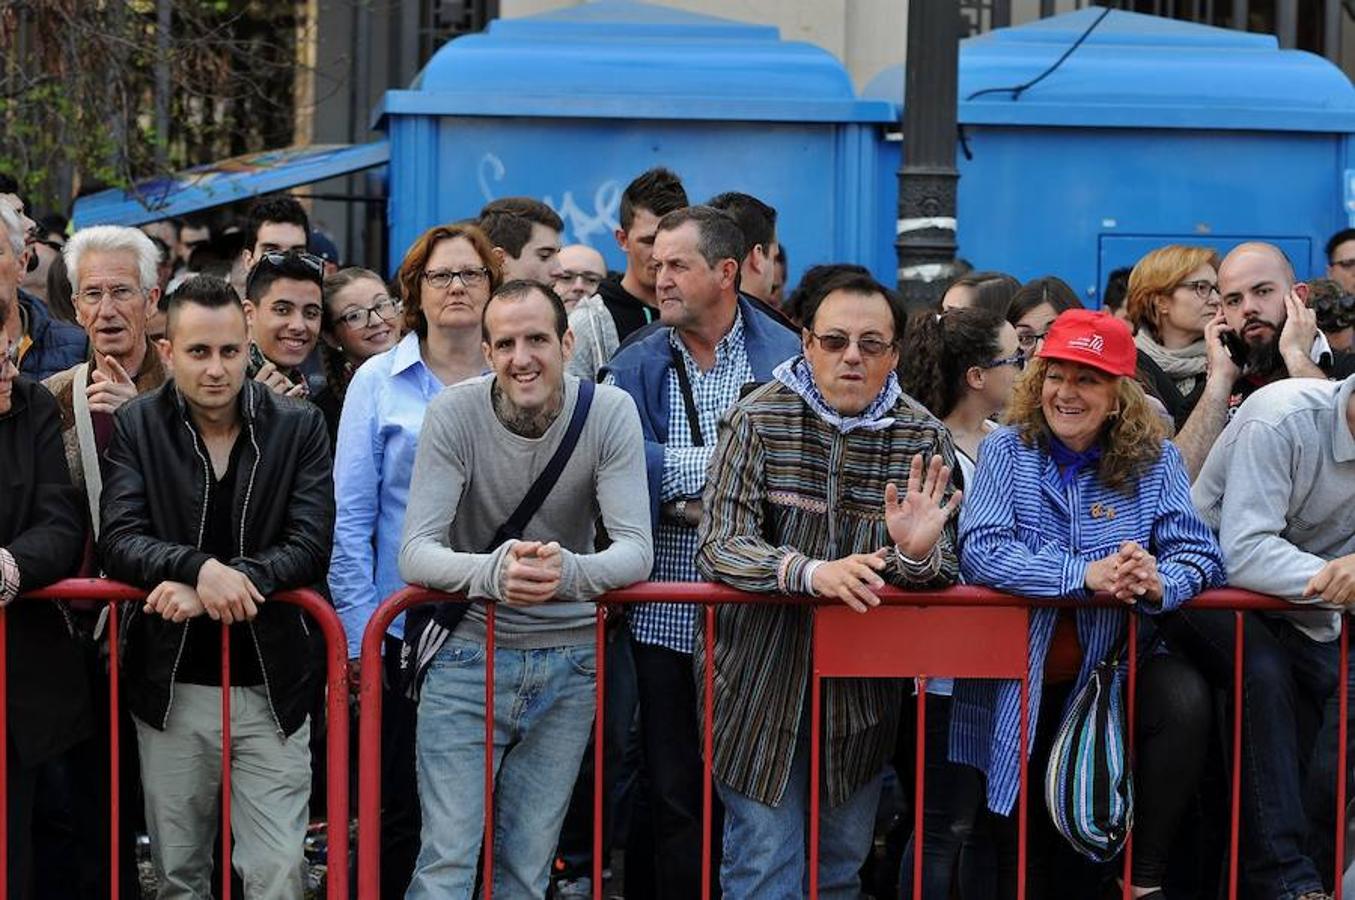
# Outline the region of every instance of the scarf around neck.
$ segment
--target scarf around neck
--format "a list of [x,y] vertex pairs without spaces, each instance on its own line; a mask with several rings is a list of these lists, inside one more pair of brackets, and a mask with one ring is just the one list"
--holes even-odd
[[1203,337],[1186,347],[1175,350],[1169,350],[1156,341],[1146,329],[1141,329],[1135,336],[1135,346],[1142,351],[1170,378],[1183,395],[1188,395],[1194,388],[1198,378],[1204,376],[1207,360],[1206,346]]
[[1050,434],[1050,454],[1057,468],[1061,487],[1065,490],[1072,484],[1083,469],[1096,466],[1102,455],[1100,444],[1096,443],[1084,451],[1075,451],[1062,442],[1057,436]]
[[855,430],[878,431],[893,427],[894,417],[885,415],[898,401],[902,395],[896,374],[891,371],[883,388],[867,408],[855,416],[845,417],[830,407],[814,382],[812,371],[804,356],[800,355],[778,365],[773,372],[773,377],[798,395],[820,418],[844,434],[848,434]]

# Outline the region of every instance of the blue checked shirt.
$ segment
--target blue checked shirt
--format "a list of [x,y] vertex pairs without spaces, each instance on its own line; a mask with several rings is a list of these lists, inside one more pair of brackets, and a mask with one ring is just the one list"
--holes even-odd
[[[665,448],[660,495],[660,503],[681,499],[699,499],[705,486],[707,465],[716,444],[718,423],[725,410],[738,400],[741,388],[755,379],[746,352],[742,314],[737,312],[732,328],[717,345],[715,365],[703,373],[674,331],[669,332],[670,344],[677,349],[689,376],[704,446],[693,446],[691,430],[676,371],[670,370],[667,377],[669,412],[668,441]],[[655,604],[640,604],[631,610],[630,624],[634,638],[642,643],[655,644],[681,653],[692,653],[696,608],[689,604]],[[694,565],[698,529],[661,519],[655,534],[655,563],[651,579],[662,581],[702,581]]]

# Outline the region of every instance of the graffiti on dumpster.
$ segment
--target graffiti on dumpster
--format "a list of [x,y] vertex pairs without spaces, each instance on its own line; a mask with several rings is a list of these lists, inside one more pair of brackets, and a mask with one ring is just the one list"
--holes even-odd
[[[565,232],[562,236],[563,243],[594,243],[593,236],[601,236],[604,244],[619,226],[619,207],[623,186],[619,180],[609,179],[604,181],[593,191],[591,211],[580,205],[571,189],[565,189],[557,203],[554,194],[545,194],[540,198],[560,215],[565,224]],[[498,194],[495,188],[507,177],[507,167],[495,153],[485,153],[481,158],[477,173],[478,184],[485,203],[494,199]]]

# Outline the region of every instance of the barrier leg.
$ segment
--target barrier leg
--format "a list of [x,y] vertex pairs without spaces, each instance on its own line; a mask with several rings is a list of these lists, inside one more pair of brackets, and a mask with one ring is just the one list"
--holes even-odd
[[1340,641],[1338,672],[1338,731],[1335,841],[1334,900],[1341,900],[1344,872],[1347,776],[1347,738],[1349,725],[1347,716],[1349,652],[1349,620],[1343,616]]
[[1240,769],[1242,764],[1242,739],[1244,650],[1244,623],[1243,612],[1234,612],[1234,694],[1232,756],[1231,805],[1229,851],[1228,900],[1238,900],[1239,844],[1241,805],[1240,801],[1241,783]]
[[1019,763],[1018,825],[1017,874],[1018,883],[1016,893],[1017,900],[1026,900],[1026,880],[1028,831],[1029,751],[1029,674],[1020,679],[1020,751],[1018,755]]
[[107,636],[109,651],[108,667],[110,712],[109,717],[110,741],[109,768],[110,787],[109,864],[110,879],[109,890],[110,900],[119,900],[120,894],[120,725],[119,649],[118,612],[116,603],[109,601],[107,608]]
[[493,750],[495,707],[494,681],[495,677],[495,605],[491,602],[485,602],[486,616],[485,741],[484,824],[483,851],[483,900],[492,900],[493,894],[494,779]]
[[230,687],[230,633],[228,624],[221,624],[221,718],[222,722],[221,755],[222,776],[221,781],[221,891],[223,900],[231,900],[231,877],[233,869],[231,858],[231,720]]
[[[1135,760],[1136,691],[1138,619],[1131,613],[1128,620],[1127,639],[1127,690],[1126,745],[1128,749],[1127,761],[1131,774],[1134,770]],[[1133,839],[1133,829],[1127,837],[1123,854],[1122,881],[1122,900],[1133,900],[1132,879]]]
[[925,798],[926,732],[926,716],[927,676],[919,676],[916,681],[917,698],[916,733],[915,799],[913,845],[913,900],[922,900],[923,844]]
[[703,688],[704,701],[702,730],[703,752],[703,784],[701,869],[702,873],[701,900],[711,900],[713,794],[713,738],[714,652],[716,619],[714,605],[706,604],[704,608],[705,618]]
[[819,789],[821,760],[820,756],[821,718],[822,714],[821,701],[822,679],[816,671],[811,677],[811,698],[809,796],[808,865],[808,900],[818,900],[819,833],[820,793]]
[[5,788],[6,804],[0,815],[0,900],[7,900],[9,864],[8,847],[8,733],[7,638],[7,611],[0,606],[0,698],[5,699],[0,705],[0,785]]
[[593,778],[592,895],[595,900],[602,900],[603,895],[604,813],[604,718],[605,696],[606,608],[598,605],[595,624],[596,690],[594,733],[594,763]]

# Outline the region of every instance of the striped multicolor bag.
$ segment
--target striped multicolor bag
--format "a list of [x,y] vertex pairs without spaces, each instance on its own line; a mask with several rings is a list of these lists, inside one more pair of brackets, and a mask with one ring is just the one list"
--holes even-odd
[[1058,729],[1045,776],[1046,803],[1056,829],[1081,854],[1099,862],[1109,861],[1120,852],[1133,825],[1133,787],[1126,735],[1124,671],[1120,664],[1124,647],[1114,650],[1096,666],[1088,682],[1075,696]]

